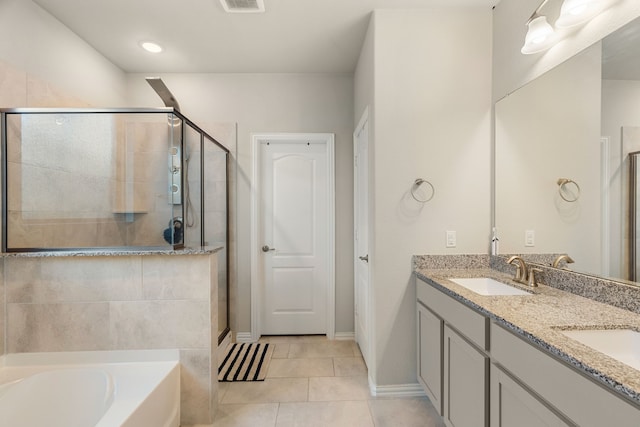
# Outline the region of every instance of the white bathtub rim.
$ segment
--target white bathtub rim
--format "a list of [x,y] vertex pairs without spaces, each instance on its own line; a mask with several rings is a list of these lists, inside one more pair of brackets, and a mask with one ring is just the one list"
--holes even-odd
[[[113,375],[116,380],[115,397],[108,411],[96,426],[107,427],[125,425],[128,419],[142,404],[141,395],[148,396],[158,389],[159,385],[174,371],[177,376],[177,409],[172,407],[170,417],[173,421],[166,423],[167,427],[179,425],[180,410],[179,383],[180,373],[179,350],[124,350],[118,351],[50,352],[46,353],[14,353],[3,356],[0,361],[0,387],[13,381],[20,380],[38,373],[53,370],[85,368],[103,369]],[[122,384],[120,375],[128,372],[134,373],[136,386],[134,390]]]
[[0,367],[23,366],[52,365],[58,365],[116,363],[157,362],[179,362],[180,356],[178,349],[158,349],[154,350],[117,350],[95,351],[48,352],[22,353],[11,353],[0,356]]
[[[50,369],[32,374],[20,379],[6,383],[0,387],[0,408],[2,408],[2,421],[12,425],[24,425],[33,426],[50,424],[50,420],[56,426],[77,426],[95,424],[106,414],[115,398],[115,384],[112,375],[102,369],[96,368],[74,367],[67,369]],[[58,415],[55,420],[50,419],[54,414]],[[26,395],[31,397],[25,400]]]

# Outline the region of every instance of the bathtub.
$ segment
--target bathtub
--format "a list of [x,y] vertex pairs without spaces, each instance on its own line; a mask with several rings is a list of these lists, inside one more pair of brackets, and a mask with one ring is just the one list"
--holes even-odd
[[0,371],[0,426],[42,427],[178,427],[180,418],[180,380],[178,350],[147,350],[141,351],[84,352],[10,354],[2,357]]

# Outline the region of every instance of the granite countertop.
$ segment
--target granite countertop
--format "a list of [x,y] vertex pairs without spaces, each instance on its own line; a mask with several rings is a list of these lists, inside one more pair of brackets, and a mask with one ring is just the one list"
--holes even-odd
[[160,255],[206,255],[215,253],[223,249],[222,245],[217,247],[204,247],[176,249],[142,248],[124,249],[120,248],[108,249],[67,250],[53,251],[46,251],[20,252],[0,253],[1,257],[35,258],[52,257],[79,257],[112,256],[137,256]]
[[[598,381],[640,405],[640,371],[588,347],[563,335],[560,330],[591,329],[633,329],[640,332],[640,314],[635,313],[543,285],[533,288],[517,284],[513,281],[511,276],[490,268],[472,269],[432,269],[418,268],[414,271],[418,277],[459,301],[486,315],[501,325],[511,330],[535,346],[553,354]],[[449,280],[455,277],[490,277],[516,287],[532,292],[532,295],[516,296],[485,296],[477,294]]]

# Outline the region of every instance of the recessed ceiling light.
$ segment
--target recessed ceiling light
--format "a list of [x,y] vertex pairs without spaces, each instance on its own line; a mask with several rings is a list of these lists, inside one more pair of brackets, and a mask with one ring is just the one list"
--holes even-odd
[[225,11],[229,13],[261,13],[265,12],[264,0],[220,0],[221,3]]
[[163,51],[163,48],[158,44],[154,42],[147,41],[143,41],[139,43],[141,47],[148,52],[153,53],[159,53]]

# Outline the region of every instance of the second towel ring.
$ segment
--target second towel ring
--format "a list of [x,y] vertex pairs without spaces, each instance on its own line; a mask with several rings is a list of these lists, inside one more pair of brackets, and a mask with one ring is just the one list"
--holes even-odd
[[[565,178],[559,178],[557,182],[559,189],[559,193],[562,199],[568,202],[574,202],[578,200],[580,196],[581,192],[580,186],[576,182],[571,179]],[[568,192],[572,194],[570,190],[566,189],[568,184],[572,184],[575,186],[576,192],[573,197],[566,197],[562,192]]]
[[[433,185],[428,181],[421,178],[417,178],[413,184],[410,191],[412,196],[414,200],[418,201],[420,203],[425,203],[429,201],[434,197],[435,193],[435,189]],[[429,186],[431,190],[431,193],[429,197],[420,197],[420,195],[417,195],[416,192],[424,183]]]

